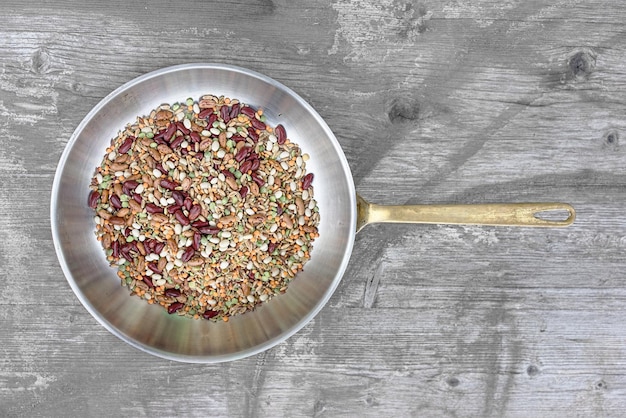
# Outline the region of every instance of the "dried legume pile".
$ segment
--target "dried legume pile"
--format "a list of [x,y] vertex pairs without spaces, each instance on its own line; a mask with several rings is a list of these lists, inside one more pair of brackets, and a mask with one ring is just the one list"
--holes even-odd
[[286,291],[288,284],[309,260],[313,241],[318,235],[319,214],[312,187],[313,174],[306,171],[307,154],[302,154],[298,145],[290,141],[283,126],[269,127],[261,109],[255,109],[234,99],[205,95],[196,101],[190,98],[184,102],[162,105],[128,125],[114,138],[92,180],[88,203],[95,211],[96,235],[105,250],[108,261],[117,268],[121,283],[150,304],[159,304],[170,313],[192,317],[227,321],[230,316],[246,312],[275,295]]

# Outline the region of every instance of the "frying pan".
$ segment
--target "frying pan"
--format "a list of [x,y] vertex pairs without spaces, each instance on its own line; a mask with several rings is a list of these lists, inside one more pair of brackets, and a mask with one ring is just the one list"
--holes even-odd
[[[229,361],[259,353],[285,340],[306,325],[321,310],[336,288],[348,264],[357,230],[372,222],[403,222],[543,226],[566,226],[572,223],[576,214],[571,206],[559,203],[499,204],[492,205],[386,206],[371,204],[357,196],[347,161],[333,133],[316,111],[293,91],[268,77],[246,69],[218,64],[187,64],[154,71],[129,82],[111,93],[89,112],[73,133],[61,157],[54,180],[51,201],[51,225],[55,248],[61,266],[69,284],[80,301],[96,320],[112,333],[131,345],[148,353],[175,361],[205,363]],[[263,109],[269,125],[283,124],[290,138],[311,156],[306,168],[315,174],[314,193],[320,212],[319,238],[315,240],[310,260],[290,285],[287,291],[249,313],[233,317],[227,322],[195,320],[169,314],[161,308],[129,295],[128,289],[122,286],[94,234],[93,212],[86,204],[90,180],[112,138],[127,124],[161,104],[199,97],[204,94],[224,95]],[[565,219],[551,220],[537,215],[542,211],[559,210],[567,215]]]

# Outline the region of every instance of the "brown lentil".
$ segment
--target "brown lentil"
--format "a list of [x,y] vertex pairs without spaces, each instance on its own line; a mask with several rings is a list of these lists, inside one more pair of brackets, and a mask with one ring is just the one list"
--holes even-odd
[[128,125],[114,138],[92,180],[87,203],[95,212],[96,232],[111,265],[117,267],[122,285],[129,287],[131,294],[160,305],[170,313],[189,317],[228,321],[229,317],[249,311],[287,289],[288,284],[309,260],[313,241],[318,235],[319,213],[313,195],[313,174],[305,172],[308,155],[302,153],[298,145],[290,141],[282,124],[271,128],[262,112],[235,99],[206,95],[196,100],[162,105]]

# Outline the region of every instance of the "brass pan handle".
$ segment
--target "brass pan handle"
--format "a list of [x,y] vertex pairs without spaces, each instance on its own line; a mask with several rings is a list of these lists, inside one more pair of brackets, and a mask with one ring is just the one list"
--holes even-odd
[[[407,205],[402,206],[370,204],[357,194],[357,232],[370,223],[380,223],[384,222],[399,223],[478,225],[537,227],[564,227],[573,223],[575,219],[575,210],[571,205],[564,203],[505,203],[483,204]],[[551,212],[567,213],[567,218],[554,220],[538,217]]]

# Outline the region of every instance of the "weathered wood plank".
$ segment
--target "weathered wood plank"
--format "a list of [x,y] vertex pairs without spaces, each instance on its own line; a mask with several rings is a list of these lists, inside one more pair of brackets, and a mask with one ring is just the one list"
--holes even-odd
[[[467,416],[621,416],[626,405],[625,316],[626,169],[623,143],[626,107],[624,7],[616,0],[538,2],[353,0],[297,2],[262,0],[224,2],[72,2],[54,0],[5,9],[0,34],[0,328],[0,415],[5,416]],[[169,65],[200,61],[215,61],[244,66],[264,73],[291,87],[315,107],[336,134],[348,158],[359,193],[373,202],[387,204],[549,200],[567,201],[575,206],[579,215],[573,227],[559,230],[478,227],[371,225],[358,234],[349,268],[335,295],[316,319],[290,340],[258,356],[223,365],[187,365],[160,360],[127,346],[96,323],[73,295],[56,260],[49,227],[49,198],[55,167],[67,141],[88,110],[111,91],[140,74]]]

